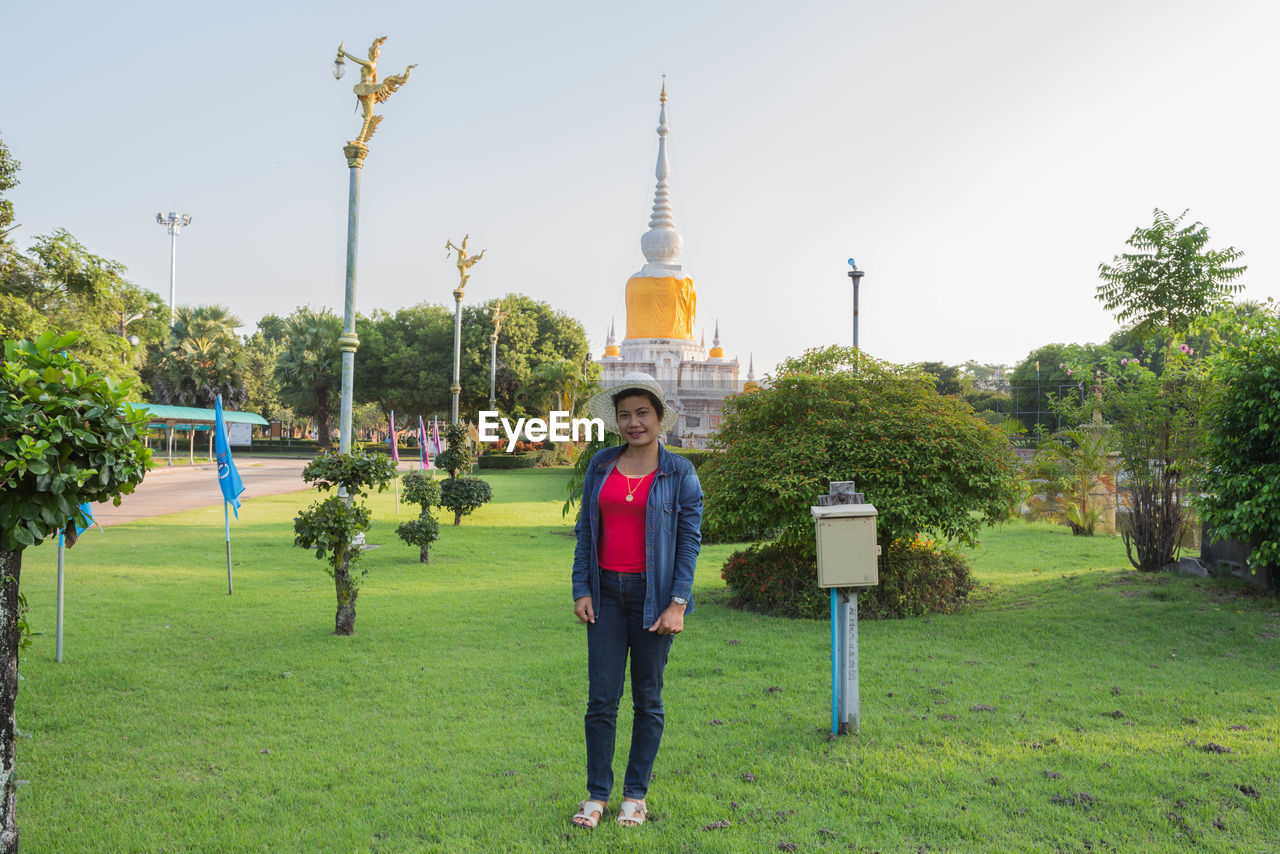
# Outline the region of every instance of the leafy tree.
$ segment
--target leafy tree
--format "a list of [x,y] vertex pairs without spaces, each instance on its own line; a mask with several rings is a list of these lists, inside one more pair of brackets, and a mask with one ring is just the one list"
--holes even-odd
[[320,448],[330,446],[330,427],[331,411],[340,394],[341,358],[338,342],[342,329],[342,320],[327,309],[316,311],[304,306],[294,311],[285,322],[283,333],[284,348],[277,356],[275,376],[280,385],[280,399],[295,411],[310,413],[314,419]]
[[365,402],[375,402],[385,411],[395,410],[400,416],[432,414],[449,411],[449,388],[452,382],[453,314],[441,306],[424,303],[400,309],[393,313],[375,309],[371,317],[357,317],[357,330],[361,343],[356,356],[357,366],[356,399]]
[[1274,323],[1221,354],[1212,368],[1213,391],[1206,418],[1204,492],[1199,504],[1216,537],[1232,537],[1252,545],[1250,563],[1259,567],[1271,567],[1273,583],[1279,578],[1274,569],[1280,566],[1280,323]]
[[334,495],[313,504],[295,517],[295,546],[316,550],[316,558],[323,560],[328,556],[327,570],[335,582],[337,605],[334,634],[349,635],[354,633],[355,608],[361,579],[367,569],[358,576],[352,574],[352,568],[361,556],[361,549],[355,544],[357,536],[367,530],[371,521],[371,512],[361,500],[372,486],[384,490],[396,474],[394,464],[384,455],[360,450],[345,455],[330,451],[315,458],[304,468],[303,479],[325,493],[340,486],[345,488],[348,496]]
[[293,421],[293,411],[283,403],[281,383],[275,373],[280,354],[284,351],[283,341],[271,340],[260,330],[244,339],[245,387],[245,399],[242,406],[247,410],[258,413],[268,420]]
[[450,475],[441,485],[441,505],[454,511],[454,526],[460,525],[462,518],[492,499],[492,490],[490,484],[482,479],[462,476],[472,467],[471,432],[464,423],[449,424],[445,430],[447,449],[437,457],[437,465]]
[[241,320],[221,304],[177,307],[170,336],[163,346],[153,349],[147,375],[156,403],[211,408],[220,394],[228,408],[239,408],[247,398],[248,364],[243,345],[235,330],[243,325]]
[[132,493],[150,466],[150,453],[139,438],[147,415],[125,403],[130,388],[86,367],[61,351],[74,345],[78,332],[60,336],[47,332],[33,341],[6,341],[0,373],[0,602],[3,608],[3,635],[0,668],[0,809],[0,842],[6,851],[17,851],[14,701],[17,690],[23,602],[20,589],[22,551],[64,531],[68,546],[76,542],[76,525],[86,522],[79,505],[111,499],[118,505],[122,494]]
[[931,379],[911,369],[880,362],[851,348],[826,347],[783,362],[770,383],[758,391],[729,398],[714,444],[719,451],[698,470],[707,496],[703,530],[720,539],[740,541],[773,538],[793,547],[812,548],[813,526],[809,508],[832,481],[855,481],[879,511],[878,527],[882,541],[910,539],[923,531],[971,544],[982,523],[1004,519],[1019,497],[1017,465],[1002,434],[982,423],[960,399],[937,395]]
[[430,508],[440,505],[442,494],[440,485],[431,475],[421,471],[409,471],[403,479],[404,491],[404,499],[406,503],[417,504],[420,508],[419,518],[401,524],[397,529],[397,533],[405,543],[419,547],[421,564],[429,561],[428,546],[439,538],[439,526]]
[[1136,228],[1125,244],[1135,251],[1116,255],[1111,264],[1100,263],[1097,299],[1123,323],[1133,322],[1133,331],[1139,338],[1168,340],[1225,303],[1244,286],[1234,283],[1248,268],[1234,265],[1244,254],[1233,247],[1215,251],[1208,248],[1208,228],[1199,222],[1180,227],[1187,211],[1174,218],[1156,207],[1152,226]]
[[920,370],[934,378],[937,393],[943,395],[956,395],[962,392],[961,372],[958,366],[948,366],[941,362],[924,362],[919,365]]

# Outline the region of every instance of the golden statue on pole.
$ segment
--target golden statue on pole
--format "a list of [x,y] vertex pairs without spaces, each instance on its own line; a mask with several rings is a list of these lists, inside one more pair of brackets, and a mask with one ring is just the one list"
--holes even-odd
[[344,57],[360,65],[361,80],[353,88],[363,114],[363,122],[359,134],[344,147],[350,166],[360,167],[368,151],[368,143],[383,117],[374,114],[374,105],[383,103],[408,80],[411,71],[417,64],[410,64],[402,75],[391,75],[378,82],[377,66],[381,44],[387,40],[386,36],[375,39],[368,51],[368,59],[362,59],[345,51],[340,43],[334,66],[335,77],[341,77]]
[[457,266],[460,278],[460,282],[455,294],[459,299],[469,279],[468,269],[481,260],[486,250],[482,250],[478,255],[468,256],[467,248],[469,234],[464,237],[460,248],[454,245],[451,240],[446,242],[446,251],[452,251],[457,253]]

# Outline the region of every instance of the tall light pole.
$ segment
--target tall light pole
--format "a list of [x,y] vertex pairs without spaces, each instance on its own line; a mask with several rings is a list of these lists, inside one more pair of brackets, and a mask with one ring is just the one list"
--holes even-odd
[[489,401],[490,410],[496,409],[496,347],[502,318],[507,314],[503,310],[503,304],[500,300],[497,305],[486,311],[492,314],[494,322],[494,329],[491,335],[491,383]]
[[180,214],[170,211],[167,215],[160,213],[155,214],[157,223],[166,226],[171,239],[171,265],[169,306],[171,313],[171,326],[176,318],[175,309],[176,273],[176,238],[181,232],[182,228],[189,226],[192,220],[192,216],[185,214]]
[[862,271],[858,270],[855,259],[851,258],[847,260],[851,268],[848,275],[852,282],[853,288],[853,308],[852,313],[853,335],[853,348],[859,349],[859,331],[858,327],[859,315],[859,289],[860,279],[866,274]]
[[357,136],[343,147],[349,169],[347,241],[343,332],[338,341],[342,354],[339,452],[349,454],[351,444],[354,356],[359,344],[355,329],[355,294],[358,227],[359,179],[364,160],[368,153],[368,141],[383,117],[374,114],[374,106],[385,101],[406,82],[414,65],[408,66],[403,75],[390,75],[379,83],[377,73],[377,64],[381,45],[387,37],[374,39],[366,60],[346,52],[340,43],[332,69],[335,79],[340,79],[345,71],[345,58],[360,65],[361,81],[352,88],[362,111],[362,126]]
[[456,263],[460,279],[458,287],[452,291],[455,301],[454,348],[453,381],[451,388],[451,424],[459,424],[460,368],[461,305],[466,285],[469,279],[469,268],[480,261],[486,250],[482,250],[478,255],[470,256],[467,249],[469,238],[469,234],[464,237],[461,246],[456,246],[449,240],[446,244],[446,251],[456,253],[457,258]]

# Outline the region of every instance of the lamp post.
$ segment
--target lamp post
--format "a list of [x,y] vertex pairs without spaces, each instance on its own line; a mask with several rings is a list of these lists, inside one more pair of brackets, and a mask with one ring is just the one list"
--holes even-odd
[[[126,332],[128,324],[143,317],[141,313],[126,317],[126,312],[120,311],[120,338],[127,342],[131,348],[136,348],[140,343],[140,338],[136,335],[127,335]],[[122,350],[121,357],[122,365],[127,365],[128,350]]]
[[857,270],[855,259],[851,258],[847,260],[851,269],[847,274],[852,281],[853,289],[853,308],[852,312],[853,334],[853,348],[859,349],[859,332],[858,328],[859,314],[859,289],[860,279],[865,275],[864,271]]
[[486,250],[482,250],[479,254],[472,256],[468,255],[469,233],[464,238],[460,246],[456,246],[449,240],[446,244],[446,251],[456,253],[457,258],[456,263],[459,275],[459,286],[452,292],[455,300],[454,349],[453,378],[451,389],[451,424],[459,424],[460,368],[461,306],[465,288],[469,278],[469,268],[480,261]]
[[361,80],[352,88],[362,111],[362,126],[357,136],[342,147],[349,169],[347,241],[343,332],[338,341],[342,354],[339,452],[349,454],[351,444],[354,356],[359,344],[355,329],[355,292],[358,231],[359,181],[363,162],[369,151],[368,142],[383,117],[374,114],[375,105],[384,102],[407,81],[413,65],[408,66],[403,75],[391,75],[378,82],[377,63],[385,37],[374,39],[366,60],[346,52],[341,43],[331,70],[336,80],[345,73],[345,59],[349,59],[360,66]]
[[485,311],[493,316],[494,329],[491,335],[491,380],[489,402],[490,410],[496,409],[496,349],[502,318],[507,314],[503,310],[503,304],[501,300],[497,305]]
[[180,214],[170,211],[167,215],[160,213],[155,214],[157,223],[167,227],[167,231],[171,238],[171,260],[170,293],[169,305],[171,313],[171,326],[175,319],[176,259],[176,238],[181,232],[182,228],[189,226],[192,220],[192,216],[185,214]]

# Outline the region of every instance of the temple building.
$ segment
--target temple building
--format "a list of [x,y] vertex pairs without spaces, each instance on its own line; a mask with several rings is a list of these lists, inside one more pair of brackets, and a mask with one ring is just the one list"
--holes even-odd
[[718,320],[710,351],[693,336],[698,298],[692,278],[684,273],[679,259],[684,241],[675,226],[669,185],[667,95],[664,84],[660,95],[659,142],[656,171],[657,182],[649,228],[640,239],[645,265],[626,282],[626,334],[619,345],[612,321],[602,359],[602,386],[609,387],[629,372],[642,371],[655,377],[664,390],[665,404],[676,411],[678,418],[665,440],[677,446],[702,448],[719,425],[725,398],[740,391],[738,358],[728,359],[721,344]]

